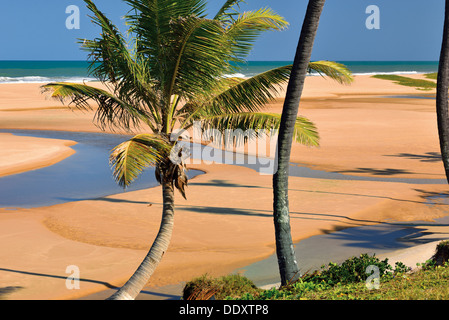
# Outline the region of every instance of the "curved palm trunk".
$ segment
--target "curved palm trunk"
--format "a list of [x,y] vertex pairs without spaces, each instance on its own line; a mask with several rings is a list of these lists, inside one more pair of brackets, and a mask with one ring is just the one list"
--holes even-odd
[[449,74],[449,0],[446,0],[445,18],[442,44],[437,81],[437,93],[436,100],[437,118],[441,152],[441,153],[446,175],[448,181],[449,183],[449,117],[448,106]]
[[141,264],[129,280],[125,283],[126,284],[107,300],[131,300],[135,299],[148,282],[169,246],[172,234],[174,223],[174,188],[172,182],[163,182],[162,186],[163,190],[163,211],[160,229],[151,248]]
[[289,212],[288,191],[288,182],[290,157],[295,124],[298,114],[299,104],[303,89],[308,67],[310,61],[314,42],[325,0],[309,0],[308,6],[299,41],[284,104],[279,133],[277,153],[277,171],[273,177],[274,199],[274,219],[276,242],[276,248],[282,285],[284,285],[300,276],[292,241]]

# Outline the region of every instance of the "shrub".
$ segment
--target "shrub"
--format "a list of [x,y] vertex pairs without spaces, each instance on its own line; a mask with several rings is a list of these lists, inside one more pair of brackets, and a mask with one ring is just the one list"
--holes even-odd
[[[388,259],[381,261],[374,255],[370,256],[367,254],[363,254],[358,257],[353,257],[346,260],[341,264],[330,262],[327,266],[323,265],[320,271],[318,271],[309,275],[307,274],[301,279],[304,281],[318,283],[325,283],[329,285],[334,285],[338,283],[344,284],[365,281],[370,274],[365,273],[368,266],[373,265],[379,268],[379,273],[380,277],[390,275],[395,272],[395,271],[388,262]],[[401,264],[396,264],[397,269],[396,272],[403,272],[408,268]]]
[[432,257],[431,259],[436,265],[441,266],[448,262],[449,258],[449,240],[444,240],[446,241],[442,241],[437,245],[435,253]]
[[211,278],[210,276],[206,275],[194,279],[186,284],[183,290],[183,300],[207,300],[212,299],[223,300],[229,297],[237,298],[247,294],[258,295],[262,290],[256,287],[254,283],[246,277],[237,274],[235,275],[230,275],[217,278]]

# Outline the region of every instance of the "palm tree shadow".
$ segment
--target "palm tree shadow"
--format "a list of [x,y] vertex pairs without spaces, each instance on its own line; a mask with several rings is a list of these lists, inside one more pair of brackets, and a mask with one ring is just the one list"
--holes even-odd
[[[365,226],[354,228],[346,228],[342,229],[336,228],[333,230],[322,230],[330,240],[338,242],[347,247],[358,248],[365,248],[371,250],[395,250],[404,249],[418,245],[440,240],[441,236],[435,233],[434,237],[429,237],[432,233],[424,231],[425,229],[418,226],[405,226],[386,224],[378,224],[380,225],[369,226]],[[428,237],[421,238],[426,235]]]
[[409,159],[414,160],[418,160],[422,162],[438,162],[442,161],[441,154],[438,152],[428,152],[424,154],[421,154],[401,153],[394,155],[387,155],[385,156],[392,157],[400,157]]
[[[201,206],[183,205],[179,205],[175,208],[180,211],[185,211],[203,214],[220,215],[234,215],[268,218],[273,219],[273,210],[253,209],[248,209],[225,207]],[[326,221],[340,222],[344,221],[348,224],[352,224],[358,226],[369,224],[378,224],[382,221],[362,219],[357,219],[342,215],[317,213],[313,213],[290,211],[291,219],[311,220]]]
[[[44,277],[60,279],[67,280],[68,276],[63,276],[40,273],[17,270],[16,270],[4,268],[0,268],[0,271],[8,272],[17,273],[28,275]],[[111,289],[117,289],[117,287],[110,284],[106,282],[96,280],[80,278],[79,281],[86,282],[94,283],[103,285],[108,288]]]
[[[206,214],[221,215],[237,215],[244,216],[265,217],[272,217],[272,213],[267,210],[251,210],[235,208],[225,207],[197,206],[190,206],[184,205],[182,206],[177,206],[177,210],[188,211],[192,211],[198,213]],[[260,213],[260,211],[266,211],[270,213]]]
[[[68,278],[67,276],[63,276],[55,275],[40,273],[16,270],[4,268],[0,268],[0,271],[18,273],[28,275],[43,277],[54,278],[63,280],[67,280]],[[98,284],[102,285],[108,289],[117,290],[121,287],[117,287],[107,282],[97,280],[81,278],[78,280],[81,282],[86,282]],[[145,294],[165,297],[172,299],[176,299],[180,296],[174,295],[161,293],[143,290],[140,294]],[[0,300],[3,295],[11,294],[12,292],[25,288],[21,287],[8,287],[4,288],[0,288]]]
[[422,198],[426,200],[426,204],[427,203],[433,204],[432,201],[439,200],[448,200],[449,202],[449,192],[436,192],[428,191],[420,189],[413,189],[416,191],[421,193],[420,196]]
[[92,201],[103,201],[115,203],[122,203],[141,204],[146,204],[146,205],[150,204],[150,202],[140,201],[134,200],[120,199],[109,197],[89,198],[73,198],[63,197],[59,197],[56,199],[61,200],[68,202],[70,202],[87,201],[85,200]]
[[372,249],[388,249],[395,250],[412,247],[418,245],[441,240],[448,237],[447,233],[442,233],[426,231],[428,226],[436,226],[449,227],[448,223],[424,222],[417,221],[410,223],[395,223],[379,222],[379,224],[361,226],[354,228],[337,226],[328,230],[321,230],[329,239],[341,242],[344,246],[351,247],[358,247]]
[[358,174],[356,173],[363,174],[370,174],[378,176],[390,176],[406,174],[414,174],[416,173],[407,170],[399,169],[387,168],[383,169],[367,168],[357,168],[353,170],[348,170],[336,171],[336,173],[340,173],[342,174],[349,173]]
[[25,287],[17,286],[10,286],[6,287],[0,288],[0,300],[5,300],[6,296],[20,290],[24,288]]
[[228,181],[219,179],[215,179],[208,182],[195,182],[189,183],[189,186],[200,186],[219,187],[240,188],[259,188],[266,189],[267,187],[251,185],[248,185],[231,183]]
[[[383,199],[401,202],[406,202],[420,204],[428,204],[427,199],[425,196],[420,196],[425,199],[426,199],[426,201],[421,201],[406,199],[395,198],[387,196],[377,195],[371,195],[363,194],[351,193],[337,192],[333,191],[333,192],[328,191],[312,190],[292,189],[288,189],[291,191],[309,193],[325,194],[336,195],[344,196],[359,197],[374,198]],[[415,188],[416,191],[420,191],[424,193],[426,191],[416,190]],[[449,205],[449,204],[440,203],[442,204],[440,205]]]

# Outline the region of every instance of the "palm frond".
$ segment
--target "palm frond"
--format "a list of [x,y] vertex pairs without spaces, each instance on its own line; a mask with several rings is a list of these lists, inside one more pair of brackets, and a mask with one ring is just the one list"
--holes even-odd
[[335,81],[341,84],[349,84],[353,82],[353,78],[352,73],[345,65],[335,62],[331,61],[317,61],[309,63],[309,71],[314,71],[323,77],[326,76]]
[[[263,107],[277,96],[288,82],[291,73],[292,65],[287,65],[264,72],[250,78],[244,79],[231,78],[223,79],[219,82],[217,81],[215,91],[211,92],[211,96],[205,96],[202,103],[198,96],[196,105],[186,104],[183,108],[179,110],[178,115],[189,114],[188,121],[197,120],[203,116],[225,114],[230,113],[253,112],[260,111]],[[353,81],[352,73],[345,65],[329,61],[318,61],[309,63],[309,69],[318,72],[322,76],[327,76],[333,80],[341,83],[348,84]]]
[[157,101],[153,83],[147,61],[140,59],[138,55],[130,50],[123,35],[113,23],[101,12],[91,0],[85,0],[87,7],[94,15],[91,20],[102,29],[101,38],[91,40],[81,39],[82,48],[89,53],[88,60],[90,61],[89,72],[90,74],[113,89],[116,96],[123,100],[138,100],[146,105],[148,109],[152,112],[154,117],[158,118],[156,107]]
[[216,21],[192,16],[191,17],[174,19],[172,23],[173,36],[176,40],[176,44],[172,45],[173,51],[172,62],[166,65],[166,75],[170,77],[167,88],[167,95],[177,94],[186,99],[191,99],[205,91],[213,89],[217,78],[221,76],[230,69],[230,65],[229,61],[231,58],[227,49],[224,49],[225,43],[223,37],[223,31],[220,25]]
[[[202,123],[202,129],[205,131],[213,129],[222,137],[226,137],[226,130],[233,130],[233,133],[236,139],[234,142],[240,143],[244,141],[258,136],[261,134],[270,134],[279,129],[281,118],[281,114],[263,113],[254,113],[238,113],[224,114],[203,118]],[[294,135],[295,141],[306,146],[315,147],[319,147],[319,135],[315,124],[303,116],[297,118],[295,125]]]
[[94,119],[101,129],[108,127],[112,130],[119,128],[128,130],[131,128],[138,127],[142,122],[152,127],[149,114],[137,105],[122,100],[105,90],[84,84],[74,83],[62,83],[51,83],[41,86],[42,92],[51,92],[51,98],[57,99],[64,103],[68,101],[69,106],[74,105],[77,109],[84,110],[93,110],[91,103],[94,102],[98,105]]
[[183,125],[189,126],[192,121],[196,121],[204,117],[223,114],[249,112],[256,112],[261,110],[268,102],[272,101],[282,88],[282,86],[288,82],[291,71],[291,66],[285,66],[270,70],[247,79],[225,78],[217,83],[216,92],[212,92],[212,95],[203,97],[204,101],[200,102],[197,101],[196,105],[187,104],[179,110],[178,115],[188,114]]
[[224,26],[226,31],[225,33],[228,41],[229,48],[233,53],[236,62],[241,62],[243,58],[249,54],[256,40],[261,33],[268,31],[279,31],[284,29],[290,24],[282,17],[269,8],[263,8],[256,11],[249,11],[241,14],[230,24]]
[[106,82],[106,81],[118,84],[124,81],[134,80],[134,84],[139,86],[145,86],[145,80],[144,76],[149,77],[148,70],[142,70],[142,64],[138,63],[129,49],[124,37],[115,25],[101,12],[91,0],[85,0],[87,7],[95,16],[90,16],[94,24],[98,25],[102,30],[101,37],[94,40],[79,39],[83,49],[89,52],[90,68],[90,74],[94,76],[101,81]]
[[135,35],[137,46],[137,55],[143,60],[148,61],[149,71],[153,78],[163,87],[172,79],[166,74],[167,69],[173,62],[173,45],[177,45],[173,32],[173,24],[176,19],[194,16],[200,18],[206,16],[206,2],[203,0],[185,0],[181,1],[163,0],[154,1],[142,0],[125,0],[133,10],[126,16],[127,23],[130,27],[130,32]]
[[171,147],[170,143],[160,135],[150,134],[140,134],[127,141],[119,145],[113,149],[110,155],[110,163],[113,169],[113,175],[118,184],[123,187],[126,188],[142,173],[145,168],[152,166],[156,166],[159,162],[165,158],[170,151]]
[[245,3],[245,1],[243,0],[227,0],[224,5],[220,8],[216,15],[215,14],[214,20],[220,20],[228,22],[230,22],[229,19],[232,19],[233,16],[238,15],[238,13],[234,8],[240,4],[241,3]]

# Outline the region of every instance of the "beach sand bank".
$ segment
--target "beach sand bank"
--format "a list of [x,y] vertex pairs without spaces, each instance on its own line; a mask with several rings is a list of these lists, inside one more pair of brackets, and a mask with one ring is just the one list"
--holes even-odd
[[[0,298],[11,299],[75,299],[122,284],[135,270],[145,255],[159,227],[161,208],[161,192],[160,187],[111,196],[96,200],[73,202],[49,207],[30,209],[0,210],[1,258],[0,275]],[[291,161],[318,169],[368,177],[432,179],[444,179],[444,171],[440,160],[434,100],[385,98],[396,95],[423,94],[418,90],[365,76],[357,76],[352,86],[342,86],[320,77],[308,77],[299,112],[316,123],[321,137],[321,148],[308,148],[294,144]],[[261,175],[250,169],[236,166],[203,164],[191,167],[207,172],[191,181],[185,201],[178,193],[176,200],[175,230],[170,248],[151,280],[149,287],[175,284],[206,273],[219,276],[274,254],[274,229],[272,221],[272,184],[270,176]],[[447,193],[447,184],[422,184],[376,181],[337,180],[291,177],[290,182],[290,202],[292,233],[295,242],[317,235],[348,227],[380,223],[386,221],[429,221],[449,214],[445,204],[429,205],[426,197]],[[73,112],[39,94],[39,84],[0,85],[0,128],[100,132],[92,122],[93,112]],[[68,265],[79,267],[81,280],[80,289],[68,290],[66,284]],[[267,107],[269,112],[282,112],[282,97]],[[19,152],[11,153],[8,162],[15,163],[14,155],[19,159],[25,158]],[[38,140],[52,145],[62,142]]]
[[52,139],[40,139],[31,137],[17,136],[7,133],[0,133],[0,149],[4,151],[0,155],[0,177],[8,175],[15,174],[44,167],[49,166],[65,159],[76,152],[69,147],[76,144],[76,142],[66,140]]

